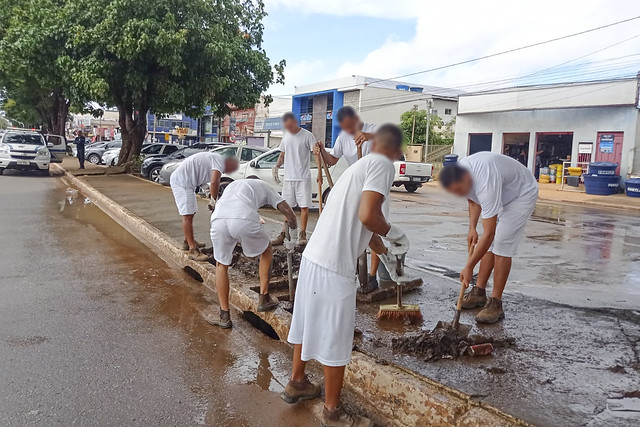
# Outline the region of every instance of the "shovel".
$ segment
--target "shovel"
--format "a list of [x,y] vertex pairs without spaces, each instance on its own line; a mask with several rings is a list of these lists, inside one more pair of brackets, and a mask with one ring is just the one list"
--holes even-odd
[[[439,321],[434,329],[432,333],[440,329],[444,329],[455,330],[459,334],[465,337],[468,335],[472,327],[471,325],[464,324],[460,324],[459,321],[461,313],[462,306],[462,302],[464,297],[465,292],[465,288],[464,283],[461,283],[461,287],[457,301],[456,308],[456,312],[454,317],[453,322],[445,322]],[[469,258],[471,257],[475,249],[475,245],[469,245]]]
[[[292,251],[287,250],[286,258],[287,264],[287,272],[289,288],[289,300],[293,305],[295,297],[295,291],[296,291],[293,279],[293,268]],[[285,237],[287,240],[291,240],[290,232],[290,228],[288,224],[289,223],[285,223]]]

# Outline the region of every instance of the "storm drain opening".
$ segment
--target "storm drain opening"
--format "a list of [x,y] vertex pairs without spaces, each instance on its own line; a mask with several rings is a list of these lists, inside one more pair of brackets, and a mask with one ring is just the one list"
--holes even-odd
[[205,282],[204,281],[202,277],[196,270],[189,266],[184,266],[183,269],[187,274],[197,281],[201,283]]
[[276,340],[280,340],[280,338],[274,329],[266,322],[254,313],[249,311],[243,311],[242,318],[250,323],[254,327],[270,338]]

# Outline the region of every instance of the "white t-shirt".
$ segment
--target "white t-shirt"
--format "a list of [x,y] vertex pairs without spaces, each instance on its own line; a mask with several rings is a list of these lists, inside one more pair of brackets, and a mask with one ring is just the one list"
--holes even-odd
[[473,182],[473,187],[467,197],[482,207],[482,218],[491,218],[501,213],[504,206],[516,199],[538,191],[538,185],[532,172],[515,159],[505,155],[488,152],[480,152],[459,160],[459,164],[470,171]]
[[211,181],[212,170],[216,170],[224,174],[224,166],[225,160],[223,156],[215,153],[207,152],[202,152],[193,155],[182,161],[176,170],[172,173],[172,181],[185,188],[194,189]]
[[264,206],[269,205],[276,208],[278,204],[284,200],[282,196],[266,182],[256,179],[240,179],[233,182],[226,187],[222,196],[217,203],[214,211],[211,216],[212,221],[218,218],[252,220],[250,221],[260,222],[260,217],[258,213],[258,209]]
[[315,139],[314,135],[306,129],[301,128],[297,134],[293,134],[286,132],[280,145],[280,151],[285,152],[284,169],[284,181],[304,181],[310,179],[310,154],[313,150]]
[[[357,153],[357,148],[354,137],[343,131],[341,131],[336,140],[331,152],[334,157],[339,158],[344,156],[349,166],[353,165],[358,160]],[[362,153],[363,157],[370,153],[371,149],[372,141],[368,140],[362,144]],[[373,133],[377,130],[377,126],[369,123],[363,123],[363,127],[362,132]]]
[[374,191],[383,195],[386,201],[393,183],[395,171],[393,163],[389,158],[380,154],[373,153],[362,158],[344,172],[335,184],[331,191],[311,237],[302,255],[312,262],[329,270],[348,277],[354,277],[356,269],[356,259],[367,248],[373,233],[365,228],[359,219],[359,207],[363,191]]

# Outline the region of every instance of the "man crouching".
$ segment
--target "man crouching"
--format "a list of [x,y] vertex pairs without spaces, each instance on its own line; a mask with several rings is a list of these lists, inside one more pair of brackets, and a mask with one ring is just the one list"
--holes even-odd
[[260,256],[259,269],[260,290],[258,312],[273,310],[278,306],[278,301],[268,294],[269,270],[273,254],[269,237],[260,221],[258,209],[266,205],[274,207],[283,214],[292,232],[292,240],[286,244],[294,248],[297,238],[297,229],[296,216],[290,207],[276,191],[263,181],[252,179],[241,179],[229,184],[216,205],[211,217],[211,237],[216,265],[216,284],[220,306],[220,316],[218,320],[211,316],[206,319],[208,323],[226,329],[232,327],[229,306],[229,286],[228,269],[232,261],[234,249],[239,242],[246,257]]

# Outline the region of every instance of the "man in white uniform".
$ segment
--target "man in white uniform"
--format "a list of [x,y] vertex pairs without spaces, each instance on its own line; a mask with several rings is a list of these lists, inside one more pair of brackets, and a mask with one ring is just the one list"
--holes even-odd
[[[318,142],[314,150],[316,156],[321,152],[324,162],[329,166],[335,165],[341,157],[344,157],[350,167],[358,160],[358,147],[360,147],[363,157],[370,153],[373,136],[377,128],[374,124],[363,122],[352,107],[346,106],[339,109],[336,115],[341,131],[336,140],[334,146],[330,153],[326,150],[322,142]],[[378,289],[377,274],[379,263],[379,259],[376,253],[372,250],[371,255],[371,263],[366,286],[361,286],[358,292],[365,293],[369,293]],[[388,217],[389,209],[389,204],[386,200],[383,209],[384,214]],[[323,179],[321,170],[319,170],[317,180],[321,184]]]
[[[277,162],[273,169],[273,175],[275,182],[280,183],[278,173],[279,169],[284,163],[284,180],[282,194],[290,207],[300,207],[301,213],[301,224],[298,243],[304,246],[307,242],[306,231],[308,220],[309,208],[312,198],[312,193],[310,173],[310,156],[316,141],[314,135],[307,130],[300,127],[293,113],[285,113],[282,118],[285,133],[280,146],[280,154]],[[274,240],[273,245],[279,245],[283,243],[285,236],[284,231]]]
[[[352,417],[340,407],[340,397],[345,367],[351,356],[355,318],[357,284],[355,278],[356,258],[369,246],[380,254],[381,260],[395,277],[395,254],[400,256],[408,250],[409,242],[403,232],[397,227],[388,223],[382,211],[382,204],[388,196],[394,177],[394,162],[401,154],[402,132],[396,125],[383,125],[376,131],[370,155],[364,157],[343,173],[330,193],[327,203],[303,254],[300,267],[296,299],[288,341],[294,345],[293,368],[292,377],[281,396],[288,404],[317,397],[321,389],[305,377],[305,363],[314,358],[324,366],[325,389],[325,407],[323,413],[323,425],[351,425]],[[386,236],[392,247],[387,249],[379,236]]]
[[260,256],[259,270],[260,288],[258,312],[272,310],[278,306],[278,301],[270,296],[268,292],[269,278],[269,271],[273,253],[268,235],[261,223],[258,209],[266,205],[270,205],[280,211],[284,216],[291,229],[297,229],[296,217],[288,204],[268,183],[255,179],[239,179],[228,185],[219,201],[211,217],[211,238],[213,245],[213,251],[216,262],[216,284],[220,306],[220,316],[218,320],[210,316],[206,319],[209,323],[226,329],[232,327],[229,306],[229,288],[228,269],[232,262],[234,248],[240,243],[244,254],[248,257]]
[[205,261],[209,258],[198,250],[205,245],[195,241],[193,234],[193,219],[197,209],[196,189],[210,181],[210,192],[211,196],[209,206],[210,211],[214,209],[222,173],[231,173],[238,169],[239,163],[236,157],[226,157],[210,152],[201,152],[193,155],[185,159],[171,175],[170,184],[179,213],[183,218],[183,228],[184,236],[183,249],[188,251],[190,260]]
[[[531,171],[516,160],[504,155],[490,152],[480,152],[462,159],[456,164],[445,166],[438,177],[442,185],[449,192],[468,199],[470,221],[467,242],[469,247],[475,245],[475,250],[460,274],[461,281],[468,287],[473,275],[474,268],[479,261],[480,265],[476,285],[464,296],[463,308],[485,307],[475,316],[478,323],[494,323],[503,318],[502,295],[511,269],[512,259],[524,234],[524,228],[534,209],[538,198],[538,185]],[[494,275],[492,297],[486,298],[486,286],[492,271]],[[478,239],[477,224],[482,217],[483,236]]]

